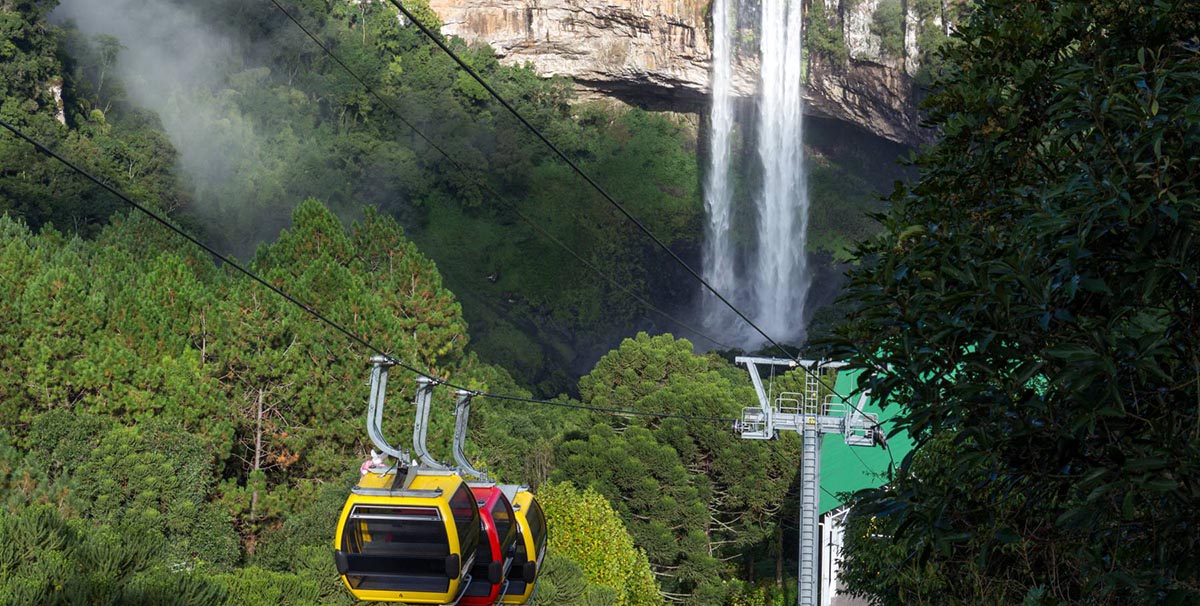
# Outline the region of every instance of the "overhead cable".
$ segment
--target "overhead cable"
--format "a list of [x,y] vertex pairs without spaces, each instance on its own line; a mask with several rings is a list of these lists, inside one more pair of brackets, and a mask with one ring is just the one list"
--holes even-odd
[[480,391],[456,385],[406,363],[388,354],[364,338],[356,334],[280,288],[268,282],[244,266],[199,240],[173,224],[162,215],[139,203],[94,175],[31,137],[9,122],[0,118],[0,126],[31,145],[40,152],[50,157],[109,192],[130,206],[203,250],[222,262],[278,295],[318,320],[339,332],[352,341],[387,359],[390,363],[437,383],[482,397],[632,416],[679,419],[712,422],[733,423],[736,419],[721,417],[660,413],[623,409],[598,407]]
[[[420,31],[443,51],[537,138],[541,141],[574,172],[601,195],[610,205],[614,207],[705,288],[761,336],[810,375],[817,376],[815,372],[801,364],[799,359],[789,352],[718,291],[693,268],[658,237],[639,219],[617,200],[543,133],[529,121],[451,48],[440,34],[434,32],[405,7],[399,0],[386,0],[401,12],[407,20],[416,25]],[[866,415],[849,397],[833,392],[844,402],[860,414]],[[885,447],[891,458],[890,446]],[[882,429],[878,423],[875,428]]]
[[347,64],[312,31],[276,0],[268,0],[322,50],[322,51],[355,80],[374,98],[403,124],[442,156],[465,177],[483,188],[497,200],[503,203],[523,221],[610,284],[624,292],[646,308],[687,331],[725,350],[730,350],[734,348],[708,335],[704,332],[662,310],[639,295],[629,287],[604,272],[549,232],[536,221],[523,213],[516,204],[500,193],[487,181],[470,172],[456,159],[398,111],[394,105],[375,90],[366,80]]

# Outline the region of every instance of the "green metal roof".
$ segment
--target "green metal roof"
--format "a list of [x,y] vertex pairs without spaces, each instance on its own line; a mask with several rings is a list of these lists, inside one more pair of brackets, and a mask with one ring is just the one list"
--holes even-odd
[[[893,457],[897,465],[912,449],[912,443],[906,431],[888,438],[891,454],[890,458],[887,450],[879,447],[852,447],[845,445],[842,436],[834,434],[825,435],[822,441],[820,479],[821,489],[819,507],[821,513],[825,513],[841,505],[842,499],[831,496],[854,492],[866,488],[881,486],[887,482],[887,471]],[[878,414],[885,435],[892,429],[890,420],[900,412],[900,406],[893,403],[885,408],[882,403],[871,400],[862,408],[863,412]],[[839,394],[848,397],[855,392],[861,370],[838,372],[834,390]],[[858,395],[851,400],[858,405]]]

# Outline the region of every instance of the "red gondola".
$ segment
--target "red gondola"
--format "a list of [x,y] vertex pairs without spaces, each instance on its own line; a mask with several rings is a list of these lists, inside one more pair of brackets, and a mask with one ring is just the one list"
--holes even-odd
[[472,483],[471,489],[476,498],[482,521],[483,532],[472,573],[472,581],[460,603],[463,606],[492,606],[501,600],[510,584],[509,576],[512,570],[518,538],[518,527],[515,513],[506,495],[494,484]]

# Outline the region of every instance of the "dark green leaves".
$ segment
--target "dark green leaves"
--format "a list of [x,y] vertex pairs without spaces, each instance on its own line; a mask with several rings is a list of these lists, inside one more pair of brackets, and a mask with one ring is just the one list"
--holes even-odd
[[[920,180],[897,193],[884,238],[861,247],[862,269],[852,274],[850,298],[858,310],[843,332],[843,347],[873,367],[866,379],[875,391],[905,403],[907,430],[932,439],[901,467],[895,487],[863,499],[894,539],[894,552],[859,537],[848,546],[850,576],[883,602],[1016,603],[1033,596],[1044,602],[1156,602],[1166,595],[1200,601],[1195,553],[1200,552],[1200,394],[1200,340],[1197,231],[1200,227],[1200,56],[1191,45],[1200,17],[1187,3],[978,2],[973,17],[959,29],[964,44],[946,48],[946,79],[926,103],[944,138],[917,158]],[[910,553],[930,553],[924,563],[901,559]],[[909,226],[932,226],[927,237]],[[935,447],[953,437],[954,448]]]

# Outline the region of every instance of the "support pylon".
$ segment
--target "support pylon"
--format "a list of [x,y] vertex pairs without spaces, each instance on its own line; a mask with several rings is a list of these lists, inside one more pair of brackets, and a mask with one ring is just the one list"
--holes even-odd
[[[794,431],[801,434],[803,440],[800,467],[801,477],[799,519],[800,538],[799,545],[798,606],[818,606],[820,573],[819,549],[820,545],[819,519],[820,465],[821,442],[825,434],[837,433],[843,435],[848,446],[873,446],[881,435],[877,415],[861,413],[861,406],[867,401],[867,394],[861,394],[858,407],[845,402],[821,401],[819,374],[845,366],[845,364],[805,360],[747,357],[737,357],[734,362],[747,366],[760,403],[758,407],[746,407],[736,429],[742,438],[764,440],[776,438],[779,431]],[[813,372],[806,378],[804,394],[787,393],[768,394],[764,389],[758,369],[759,365],[795,367],[801,364]]]
[[801,483],[801,500],[799,510],[799,525],[800,537],[799,546],[798,601],[799,606],[817,606],[818,600],[819,560],[818,556],[819,544],[819,494],[820,442],[822,438],[815,424],[805,426],[802,432]]

